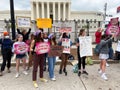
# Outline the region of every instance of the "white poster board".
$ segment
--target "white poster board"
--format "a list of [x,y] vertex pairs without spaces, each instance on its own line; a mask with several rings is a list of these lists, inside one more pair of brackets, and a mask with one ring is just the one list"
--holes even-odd
[[64,46],[63,53],[71,54],[70,53],[70,39],[64,38],[62,40],[62,46]]
[[32,18],[28,17],[17,16],[16,19],[17,27],[20,28],[30,28],[31,26],[31,19]]
[[120,52],[120,40],[118,40],[118,42],[117,46],[116,51]]
[[93,55],[92,52],[92,37],[90,36],[87,36],[83,37],[79,37],[79,41],[80,49],[80,55],[81,57],[88,56],[92,56]]

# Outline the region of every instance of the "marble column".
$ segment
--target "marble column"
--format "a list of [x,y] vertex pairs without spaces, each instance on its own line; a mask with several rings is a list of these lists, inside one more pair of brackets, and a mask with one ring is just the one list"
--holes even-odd
[[53,20],[57,19],[56,18],[55,11],[55,2],[53,2]]
[[42,18],[45,18],[44,13],[44,9],[45,11],[44,6],[44,2],[41,2],[42,8]]
[[62,19],[59,17],[61,17],[61,13],[60,8],[61,10],[61,4],[62,3],[58,2],[58,20]]
[[50,18],[50,8],[49,10],[50,6],[49,8],[49,2],[47,2],[47,18]]
[[36,2],[36,16],[37,14],[36,18],[39,18],[40,17],[39,12],[39,2]]

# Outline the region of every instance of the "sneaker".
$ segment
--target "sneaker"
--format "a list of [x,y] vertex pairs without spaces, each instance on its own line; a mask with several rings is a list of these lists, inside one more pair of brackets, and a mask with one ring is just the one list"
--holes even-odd
[[35,88],[38,88],[38,83],[37,85],[36,81],[33,81],[33,84]]
[[3,76],[3,74],[1,70],[0,72],[0,76]]
[[18,78],[20,74],[18,73],[17,72],[15,77]]
[[101,74],[102,74],[102,70],[98,70],[98,73]]
[[49,81],[43,78],[40,78],[40,81],[43,82],[47,82]]
[[110,64],[106,63],[106,66],[109,67],[109,65]]
[[50,79],[53,81],[56,81],[55,77],[54,77]]
[[27,71],[23,71],[23,74],[28,75]]
[[102,74],[101,76],[104,80],[108,80],[108,79],[105,74]]
[[83,74],[89,75],[88,74],[86,71],[83,71]]

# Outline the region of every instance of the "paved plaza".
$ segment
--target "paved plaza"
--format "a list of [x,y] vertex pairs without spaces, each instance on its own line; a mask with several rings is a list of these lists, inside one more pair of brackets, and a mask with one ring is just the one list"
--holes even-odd
[[[15,67],[12,67],[11,70],[12,72],[10,74],[5,71],[3,76],[1,77],[0,78],[0,90],[120,90],[120,65],[119,63],[117,64],[110,64],[110,67],[107,67],[106,72],[106,73],[108,77],[108,81],[103,80],[100,76],[98,72],[99,64],[95,64],[91,66],[86,66],[86,70],[88,71],[89,75],[87,76],[82,74],[81,77],[78,77],[77,74],[72,72],[72,66],[70,65],[69,64],[67,68],[68,72],[68,76],[65,76],[63,73],[62,75],[58,74],[59,69],[59,65],[56,65],[55,68],[56,81],[51,81],[48,76],[48,72],[46,70],[44,73],[44,77],[49,80],[48,81],[47,83],[40,82],[38,77],[37,81],[39,85],[39,88],[34,88],[32,82],[32,68],[28,71],[29,73],[30,74],[26,76],[21,73],[20,75],[20,77],[19,78],[15,78]],[[22,68],[20,68],[20,70],[22,73]]]

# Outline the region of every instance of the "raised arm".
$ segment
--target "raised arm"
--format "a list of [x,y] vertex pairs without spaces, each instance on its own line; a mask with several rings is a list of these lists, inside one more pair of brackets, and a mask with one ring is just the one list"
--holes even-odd
[[23,33],[19,31],[21,30],[17,28],[17,30],[18,34],[22,34]]

